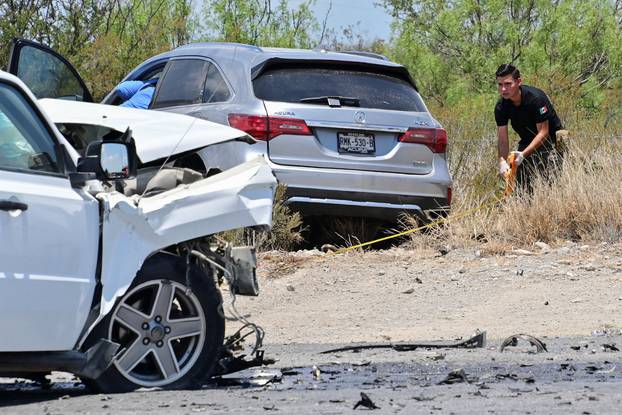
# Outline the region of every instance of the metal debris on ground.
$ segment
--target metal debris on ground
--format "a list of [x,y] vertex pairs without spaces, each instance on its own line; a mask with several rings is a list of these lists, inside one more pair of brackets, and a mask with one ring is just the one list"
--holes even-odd
[[439,385],[449,385],[459,383],[470,383],[470,381],[467,376],[467,375],[463,369],[455,369],[446,376],[447,377],[436,384]]
[[528,341],[531,345],[536,347],[536,352],[539,353],[544,352],[548,352],[547,348],[545,343],[533,336],[525,334],[516,334],[511,336],[510,336],[504,340],[500,347],[500,352],[503,352],[505,348],[510,347],[514,347],[518,345],[518,340],[520,339]]
[[271,383],[281,382],[283,374],[279,369],[261,369],[259,370],[253,370],[248,373],[242,372],[236,373],[236,376],[229,375],[213,378],[211,381],[219,386],[231,386],[254,387],[260,387],[265,386]]
[[364,408],[371,409],[380,409],[369,397],[368,395],[363,392],[360,392],[361,399],[355,404],[353,408],[354,410],[358,408],[360,406]]
[[321,246],[321,251],[325,253],[330,252],[335,252],[339,249],[335,246],[330,244],[325,244]]
[[445,354],[439,353],[432,353],[425,356],[426,358],[435,361],[444,360],[446,356]]
[[423,342],[404,342],[392,343],[369,343],[358,345],[349,346],[323,351],[319,354],[324,354],[348,351],[354,351],[354,352],[367,349],[392,349],[396,351],[412,351],[421,348],[425,348],[429,349],[436,348],[483,348],[486,344],[486,331],[480,331],[478,330],[472,337],[466,340],[462,340],[446,342],[441,341]]

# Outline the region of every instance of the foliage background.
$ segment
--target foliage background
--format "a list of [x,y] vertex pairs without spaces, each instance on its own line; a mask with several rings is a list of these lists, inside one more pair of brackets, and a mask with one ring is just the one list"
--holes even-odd
[[468,122],[478,119],[494,129],[489,116],[496,97],[493,74],[499,63],[512,62],[521,69],[526,83],[541,87],[551,96],[564,122],[571,128],[586,128],[585,119],[602,126],[616,128],[620,121],[622,94],[622,0],[379,0],[379,4],[393,17],[393,35],[390,40],[366,39],[357,34],[357,26],[348,26],[339,33],[326,27],[326,19],[318,19],[314,13],[315,0],[308,0],[291,9],[286,0],[3,0],[0,4],[0,67],[6,67],[11,38],[23,37],[50,45],[74,63],[89,85],[96,100],[102,98],[131,69],[150,56],[192,41],[227,41],[269,46],[310,48],[319,47],[336,50],[359,49],[381,53],[408,67],[433,113],[445,123]]
[[[585,161],[604,141],[619,143],[622,122],[622,0],[377,0],[393,18],[391,39],[366,39],[358,35],[357,26],[349,26],[339,32],[326,28],[326,19],[314,15],[315,0],[308,0],[291,9],[286,0],[3,0],[0,4],[0,67],[6,67],[11,38],[23,37],[47,44],[68,58],[85,78],[96,100],[101,99],[134,67],[148,57],[192,41],[226,41],[268,46],[311,48],[319,47],[335,50],[365,50],[380,53],[408,67],[431,111],[447,129],[450,141],[449,160],[455,183],[456,206],[471,206],[496,191],[500,184],[495,171],[496,137],[492,109],[497,97],[493,74],[500,63],[512,62],[521,69],[525,83],[544,89],[552,99],[563,122],[578,140]],[[614,146],[608,157],[619,158],[620,146]],[[622,190],[617,186],[614,196]]]

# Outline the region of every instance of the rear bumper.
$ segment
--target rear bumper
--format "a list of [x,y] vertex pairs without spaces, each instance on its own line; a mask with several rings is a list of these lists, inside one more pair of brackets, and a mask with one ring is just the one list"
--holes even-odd
[[355,216],[394,220],[403,212],[423,217],[448,211],[448,189],[452,183],[444,161],[439,159],[436,168],[430,175],[416,175],[376,172],[332,169],[307,168],[273,165],[274,172],[279,182],[287,186],[286,195],[286,203],[304,216],[326,215],[335,216]]
[[[316,198],[310,197],[292,196],[287,198],[286,204],[294,210],[299,212],[304,216],[344,216],[373,218],[390,221],[395,221],[401,214],[406,213],[420,218],[424,220],[428,219],[433,215],[444,215],[448,213],[449,206],[439,207],[436,203],[443,203],[442,200],[423,198],[419,198],[420,204],[393,204],[384,202],[362,201],[344,199]],[[447,199],[444,199],[446,205]]]

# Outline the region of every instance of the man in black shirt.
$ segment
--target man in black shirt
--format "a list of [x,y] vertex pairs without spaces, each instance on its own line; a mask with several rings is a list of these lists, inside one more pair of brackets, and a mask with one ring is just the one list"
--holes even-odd
[[563,128],[552,104],[546,94],[540,89],[522,84],[519,70],[510,64],[504,64],[499,67],[496,73],[496,78],[499,92],[501,96],[495,107],[495,118],[497,126],[499,165],[499,172],[502,176],[509,168],[507,161],[509,151],[508,128],[508,121],[510,121],[513,129],[520,137],[517,151],[513,151],[518,168],[517,175],[517,185],[531,191],[533,174],[537,172],[547,178],[555,165],[557,158],[557,153],[555,149],[556,137],[556,132]]

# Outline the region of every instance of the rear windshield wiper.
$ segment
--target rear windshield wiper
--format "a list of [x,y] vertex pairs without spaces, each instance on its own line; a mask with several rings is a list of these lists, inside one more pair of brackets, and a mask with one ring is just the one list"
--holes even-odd
[[301,103],[326,104],[331,107],[339,107],[343,106],[360,107],[360,100],[357,98],[338,96],[321,96],[319,97],[311,97],[299,99]]

